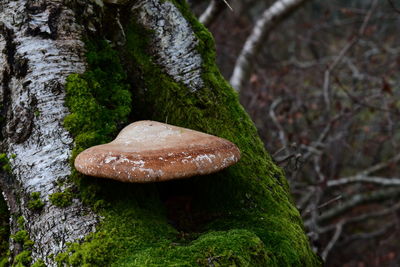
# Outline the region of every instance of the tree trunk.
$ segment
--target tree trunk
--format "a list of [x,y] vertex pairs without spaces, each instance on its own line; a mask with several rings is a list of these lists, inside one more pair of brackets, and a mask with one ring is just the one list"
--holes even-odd
[[[85,71],[84,47],[82,40],[83,29],[77,25],[75,11],[71,4],[64,1],[5,1],[0,2],[0,20],[1,80],[2,111],[5,121],[2,125],[2,150],[7,152],[13,172],[3,174],[1,186],[11,209],[11,220],[12,232],[26,230],[34,244],[32,250],[32,259],[42,259],[49,263],[46,257],[51,254],[57,254],[65,247],[66,243],[82,238],[93,230],[97,216],[87,208],[83,207],[79,199],[75,199],[70,206],[61,208],[47,202],[49,195],[69,186],[68,178],[71,173],[69,162],[73,140],[70,135],[62,126],[62,122],[69,110],[64,106],[65,94],[64,87],[67,76],[72,73],[81,73]],[[32,193],[37,194],[36,200],[47,203],[41,211],[28,208]],[[11,249],[14,253],[20,253],[23,245],[14,243]],[[23,216],[25,222],[18,225],[17,218]],[[66,182],[61,186],[57,185]]]
[[[287,265],[310,266],[318,265],[319,261],[310,249],[299,214],[291,201],[282,171],[274,165],[258,137],[254,126],[238,102],[236,94],[222,77],[214,63],[214,43],[209,33],[191,14],[184,1],[171,1],[151,0],[125,1],[33,0],[3,0],[0,4],[0,61],[2,133],[0,163],[2,167],[0,186],[10,210],[10,263],[78,266],[88,264],[96,266],[169,265]],[[143,185],[127,184],[80,175],[70,164],[77,153],[90,146],[110,141],[124,125],[138,119],[151,119],[203,131],[229,139],[241,148],[242,158],[239,164],[217,174],[193,178],[182,181]]]

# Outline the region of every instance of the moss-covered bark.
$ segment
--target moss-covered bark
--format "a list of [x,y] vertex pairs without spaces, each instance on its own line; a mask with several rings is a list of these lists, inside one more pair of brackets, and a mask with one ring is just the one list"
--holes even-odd
[[[96,233],[90,235],[80,244],[71,244],[67,252],[57,256],[57,262],[75,266],[87,264],[98,266],[248,266],[318,266],[321,262],[311,250],[298,212],[292,202],[283,172],[272,161],[265,149],[252,122],[239,103],[235,92],[223,78],[215,65],[214,44],[210,33],[193,18],[183,1],[174,3],[190,23],[199,41],[197,49],[203,57],[202,76],[205,86],[200,90],[193,92],[167,75],[154,61],[148,46],[151,33],[143,29],[134,18],[128,16],[124,22],[127,41],[125,47],[118,49],[123,62],[115,61],[115,53],[103,42],[88,46],[89,71],[83,75],[71,75],[67,85],[67,103],[72,113],[66,118],[65,125],[74,136],[76,146],[74,154],[89,146],[109,141],[123,124],[128,122],[127,112],[130,96],[126,91],[126,82],[130,82],[133,101],[131,117],[155,120],[202,131],[228,139],[240,147],[242,158],[239,163],[217,174],[158,184],[127,184],[81,176],[74,171],[73,177],[77,182],[81,198],[104,217]],[[125,101],[105,101],[112,94]],[[105,79],[117,74],[119,79]],[[126,77],[121,64],[128,73]]]
[[3,198],[3,197],[0,193],[0,266],[5,266],[7,262],[8,243],[9,235],[9,215],[7,205]]
[[[8,250],[10,231],[9,222],[10,216],[7,205],[3,197],[1,187],[0,190],[0,267],[6,266],[8,259],[8,255],[9,250]],[[8,173],[11,168],[9,160],[5,153],[0,153],[0,172],[4,172]]]

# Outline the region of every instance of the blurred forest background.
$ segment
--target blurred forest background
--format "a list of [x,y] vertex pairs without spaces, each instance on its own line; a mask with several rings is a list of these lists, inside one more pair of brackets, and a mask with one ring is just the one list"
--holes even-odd
[[[400,0],[309,0],[298,6],[262,38],[260,48],[250,62],[252,69],[240,90],[240,100],[254,121],[268,149],[277,163],[285,169],[294,198],[304,220],[306,229],[313,247],[326,262],[326,266],[400,266],[400,113]],[[268,8],[280,1],[262,0],[230,0],[231,10],[220,0],[209,2],[191,0],[190,3],[195,13],[200,17],[208,7],[215,10],[206,22],[216,41],[218,63],[225,77],[229,80],[244,44],[252,34],[254,27]]]

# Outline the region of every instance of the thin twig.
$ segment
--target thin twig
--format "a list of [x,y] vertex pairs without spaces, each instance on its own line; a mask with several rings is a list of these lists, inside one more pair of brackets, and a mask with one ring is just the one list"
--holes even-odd
[[286,135],[284,130],[282,126],[278,120],[275,113],[275,109],[283,102],[282,98],[276,98],[278,99],[274,100],[270,107],[269,114],[271,118],[278,130],[279,134],[279,138],[284,148],[286,148],[288,147],[288,143]]
[[329,205],[341,199],[342,199],[342,195],[340,195],[336,196],[336,197],[325,202],[318,206],[318,209],[320,209]]
[[359,40],[362,35],[364,35],[366,28],[371,17],[379,1],[377,0],[373,0],[370,8],[364,19],[362,24],[357,34],[353,36],[350,40],[343,48],[333,62],[329,65],[324,74],[323,92],[324,96],[324,100],[327,107],[328,113],[331,109],[331,92],[330,79],[331,73],[342,60],[347,53]]
[[[373,212],[365,213],[360,215],[342,219],[342,221],[344,225],[352,223],[362,222],[367,220],[370,219],[377,218],[381,219],[384,216],[386,216],[400,209],[400,202],[399,202],[394,205],[388,208],[379,210]],[[335,228],[335,224],[331,225],[325,226],[319,229],[319,233],[324,233],[330,231],[331,231]]]
[[232,74],[230,80],[231,85],[239,92],[241,89],[248,80],[254,64],[255,58],[268,37],[269,33],[282,21],[288,16],[309,0],[276,0],[271,6],[264,11],[261,17],[257,20],[256,24],[253,28],[252,32],[246,41],[235,64],[235,66]]
[[392,8],[395,12],[400,13],[400,9],[396,7],[396,6],[393,1],[394,0],[388,0],[389,3]]
[[228,7],[232,12],[233,10],[233,9],[226,0],[223,0],[224,2]]
[[348,237],[340,243],[345,244],[358,239],[370,239],[383,235],[389,231],[392,228],[396,226],[396,223],[394,222],[391,222],[384,224],[382,227],[377,230],[371,232],[365,233],[359,233],[348,236]]
[[352,176],[350,177],[342,178],[328,181],[327,184],[328,187],[333,187],[354,183],[372,183],[381,185],[386,186],[400,186],[400,178],[390,178],[378,177],[356,176]]
[[388,167],[390,165],[394,163],[396,163],[400,161],[400,153],[394,156],[386,161],[382,162],[381,162],[370,167],[365,170],[358,173],[357,175],[359,175],[366,176],[370,174],[381,170]]
[[220,0],[211,0],[210,3],[206,9],[199,18],[199,21],[207,27],[210,27],[212,24],[216,19],[223,9],[225,3]]
[[340,203],[342,204],[336,206],[321,214],[318,219],[319,222],[324,222],[336,217],[342,214],[356,206],[361,204],[368,203],[376,201],[384,200],[399,196],[400,194],[400,190],[400,187],[390,188],[378,190],[362,194],[358,194],[354,195],[346,201]]
[[340,222],[336,224],[336,230],[333,236],[328,244],[324,250],[321,254],[321,258],[325,261],[329,253],[337,242],[341,235],[343,231],[343,222]]

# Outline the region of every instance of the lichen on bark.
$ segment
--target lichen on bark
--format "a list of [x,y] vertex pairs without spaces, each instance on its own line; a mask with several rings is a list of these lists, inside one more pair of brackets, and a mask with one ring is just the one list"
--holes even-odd
[[[153,16],[151,9],[143,12],[141,16],[133,16],[128,7],[121,11],[121,20],[126,38],[125,46],[118,49],[122,64],[127,72],[126,81],[130,81],[133,98],[132,118],[151,119],[210,133],[230,140],[241,149],[243,159],[236,165],[219,173],[180,181],[157,184],[126,184],[100,179],[76,177],[80,183],[81,196],[86,203],[91,203],[103,218],[95,233],[89,235],[83,242],[71,244],[66,252],[58,255],[57,260],[60,264],[75,266],[83,264],[125,266],[171,265],[180,266],[210,265],[259,266],[317,266],[321,263],[311,249],[304,231],[299,213],[292,202],[283,172],[275,165],[265,149],[250,118],[239,104],[237,95],[220,74],[215,63],[213,36],[191,15],[184,1],[172,1],[173,5],[187,22],[197,40],[194,53],[201,56],[201,71],[194,74],[200,76],[202,83],[195,90],[168,71],[168,64],[160,64],[159,50],[153,45],[160,40],[144,16]],[[92,140],[89,134],[74,139],[79,151],[93,142],[108,140],[115,130]],[[88,89],[88,83],[73,77],[66,86],[79,86],[85,93]],[[152,0],[153,7],[160,10],[164,7],[162,1]],[[86,125],[85,132],[90,133],[95,130],[93,125]],[[134,14],[140,12],[142,0],[134,8]],[[85,96],[77,94],[75,101],[84,100]],[[71,116],[78,116],[71,105],[67,103],[72,112]],[[120,125],[115,121],[110,123],[118,129]],[[88,113],[84,113],[88,121],[93,117]],[[94,92],[95,101],[98,95]]]

